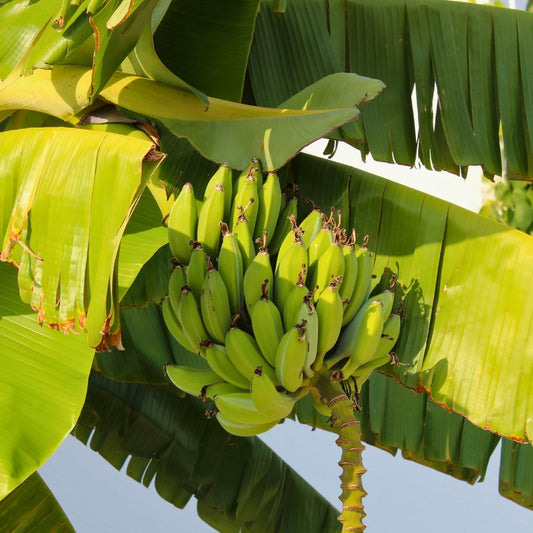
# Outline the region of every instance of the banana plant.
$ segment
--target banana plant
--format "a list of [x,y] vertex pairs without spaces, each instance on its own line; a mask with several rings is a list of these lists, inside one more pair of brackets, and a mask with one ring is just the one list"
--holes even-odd
[[[205,420],[201,407],[174,392],[163,370],[166,364],[199,364],[168,332],[161,310],[171,272],[167,233],[164,223],[181,188],[189,181],[200,192],[223,162],[239,172],[255,157],[265,171],[277,171],[285,183],[289,178],[299,187],[300,197],[340,209],[347,226],[368,237],[375,272],[385,273],[371,282],[374,293],[383,290],[394,275],[404,320],[397,348],[398,366],[372,374],[360,394],[362,412],[354,418],[348,403],[339,403],[337,417],[354,420],[347,438],[365,441],[472,483],[482,477],[499,438],[503,440],[499,492],[518,503],[533,507],[530,423],[533,399],[527,378],[533,368],[533,344],[527,339],[533,320],[529,276],[533,247],[530,236],[364,171],[298,153],[319,137],[350,144],[376,160],[450,171],[465,176],[470,165],[481,165],[485,175],[532,181],[533,119],[531,85],[533,17],[526,12],[439,0],[238,1],[222,4],[213,0],[158,0],[64,3],[54,0],[8,0],[0,5],[0,206],[1,252],[0,337],[2,341],[0,415],[3,438],[0,447],[0,513],[24,513],[15,491],[34,490],[36,472],[70,431],[118,468],[131,455],[127,474],[147,485],[153,480],[161,496],[180,508],[194,494],[200,517],[222,531],[238,531],[245,524],[256,531],[335,531],[337,511],[255,439],[233,438]],[[308,400],[302,400],[292,416],[303,423],[334,431]],[[322,393],[330,398],[342,392],[323,382]],[[299,513],[298,496],[316,503]],[[212,446],[202,447],[203,432],[213,433]],[[359,450],[345,461],[360,463]],[[177,461],[184,449],[191,461]],[[311,210],[302,200],[299,212]],[[351,505],[350,491],[342,496]]]

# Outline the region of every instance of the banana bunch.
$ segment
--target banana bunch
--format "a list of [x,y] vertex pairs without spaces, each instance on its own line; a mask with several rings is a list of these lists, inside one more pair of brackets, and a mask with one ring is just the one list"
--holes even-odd
[[[341,226],[341,215],[332,208],[327,216],[316,206],[298,225],[296,197],[292,191],[282,192],[278,175],[270,171],[264,179],[257,161],[253,161],[234,181],[231,169],[223,164],[212,177],[199,202],[190,182],[183,186],[172,207],[167,220],[169,243],[176,265],[170,277],[168,295],[162,306],[164,319],[170,332],[182,346],[205,360],[204,368],[167,365],[166,374],[177,387],[214,404],[211,412],[228,432],[241,436],[256,435],[271,428],[290,414],[298,400],[313,389],[313,376],[323,368],[331,369],[333,380],[346,380],[352,376],[360,387],[374,369],[390,361],[389,354],[399,335],[400,316],[392,312],[394,300],[393,285],[383,293],[370,297],[372,262],[366,239],[357,246],[355,230],[348,234]],[[313,394],[317,410],[327,415],[327,407]]]

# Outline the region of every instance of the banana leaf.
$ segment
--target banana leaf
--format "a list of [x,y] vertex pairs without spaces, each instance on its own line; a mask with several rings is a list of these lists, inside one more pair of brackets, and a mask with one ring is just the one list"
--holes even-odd
[[[94,351],[88,346],[83,336],[75,335],[65,336],[49,328],[39,326],[31,309],[21,302],[17,286],[17,270],[7,263],[0,263],[0,275],[2,290],[0,294],[0,343],[2,350],[0,361],[0,474],[0,500],[17,487],[46,461],[72,429],[83,405]],[[13,501],[36,496],[33,492],[39,488],[38,481],[33,481],[20,491],[24,496],[15,496]],[[50,500],[43,495],[43,506]],[[7,522],[1,520],[3,527]]]
[[1,177],[3,194],[0,216],[3,239],[1,260],[13,262],[19,268],[18,281],[22,300],[38,311],[39,321],[65,332],[86,329],[89,345],[103,349],[108,344],[120,344],[120,327],[118,321],[116,260],[122,234],[144,187],[154,168],[154,163],[142,164],[155,147],[143,134],[141,138],[103,132],[76,130],[69,128],[36,128],[10,131],[0,134],[1,149],[4,154]]
[[[531,88],[533,15],[516,10],[441,0],[355,0],[323,1],[293,0],[284,13],[272,14],[270,2],[262,2],[250,57],[249,72],[255,100],[258,105],[276,106],[291,94],[325,75],[341,71],[353,72],[382,80],[387,88],[380,97],[362,108],[362,127],[356,132],[346,130],[341,137],[377,160],[414,165],[418,157],[426,167],[461,173],[469,165],[482,165],[486,174],[490,176],[503,172],[498,132],[501,124],[508,178],[531,179],[533,111]],[[411,98],[414,90],[416,107]]]
[[183,508],[193,494],[198,500],[198,515],[219,531],[236,532],[245,527],[251,531],[276,532],[302,530],[311,532],[336,531],[341,530],[337,518],[338,511],[313,489],[264,444],[257,438],[239,438],[227,435],[214,419],[209,420],[204,415],[206,407],[202,402],[191,397],[179,398],[170,389],[112,382],[93,372],[91,378],[87,401],[73,434],[119,470],[129,458],[126,474],[147,486],[153,482],[158,493],[165,499],[178,507]]
[[[265,171],[279,168],[302,148],[340,125],[356,119],[359,114],[357,105],[376,96],[383,87],[381,82],[351,74],[336,74],[319,81],[289,98],[281,109],[261,108],[210,98],[208,108],[194,95],[184,90],[132,75],[115,73],[100,94],[102,99],[132,112],[159,121],[177,137],[186,137],[204,157],[240,169],[245,168],[253,157],[258,157]],[[0,84],[0,111],[26,109],[47,113],[67,121],[79,121],[74,116],[82,113],[90,104],[91,78],[92,69],[73,66],[57,66],[50,70],[37,69],[30,75]],[[71,86],[77,87],[73,93]]]
[[51,492],[38,473],[34,473],[0,502],[0,522],[4,531],[52,531],[60,533],[74,533],[74,529]]
[[[393,274],[397,276],[396,305],[403,301],[403,325],[397,348],[399,358],[403,365],[392,370],[394,377],[407,386],[416,390],[426,390],[434,401],[466,417],[475,425],[520,442],[531,441],[532,393],[526,378],[533,370],[533,345],[526,340],[533,323],[533,301],[530,297],[528,277],[533,256],[533,239],[523,233],[419,192],[349,167],[302,154],[293,160],[291,169],[301,188],[301,197],[312,197],[320,205],[345,205],[349,199],[349,209],[343,207],[343,220],[349,220],[348,227],[355,227],[359,236],[369,235],[369,248],[375,253],[374,270],[374,291],[380,291],[387,287]],[[483,328],[490,323],[489,335]]]

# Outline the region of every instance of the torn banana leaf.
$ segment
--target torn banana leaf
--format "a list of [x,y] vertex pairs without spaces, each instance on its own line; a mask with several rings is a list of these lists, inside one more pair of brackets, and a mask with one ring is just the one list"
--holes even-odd
[[105,349],[109,345],[120,345],[120,327],[118,318],[117,261],[121,237],[144,188],[157,163],[145,160],[157,159],[152,142],[141,134],[141,138],[104,132],[78,130],[70,128],[31,128],[0,133],[0,149],[5,156],[1,163],[0,184],[4,193],[0,207],[0,230],[3,242],[0,259],[17,265],[19,289],[22,300],[38,312],[39,322],[64,332],[85,330],[89,344],[98,349]]

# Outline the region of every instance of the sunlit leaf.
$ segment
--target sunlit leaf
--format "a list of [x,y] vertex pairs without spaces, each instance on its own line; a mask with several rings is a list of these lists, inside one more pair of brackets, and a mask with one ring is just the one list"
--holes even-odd
[[[116,262],[121,236],[153,168],[143,166],[143,159],[154,149],[150,140],[105,132],[77,130],[69,128],[38,128],[9,131],[0,134],[0,148],[6,156],[2,162],[3,171],[0,178],[7,193],[2,198],[2,222],[3,248],[1,259],[19,265],[18,280],[22,299],[38,311],[39,321],[66,332],[86,329],[89,345],[104,348],[107,343],[120,345],[120,329],[118,320]],[[140,259],[146,261],[150,256]]]
[[0,275],[2,290],[0,294],[0,343],[2,350],[0,361],[0,460],[0,498],[4,497],[41,466],[56,449],[73,427],[83,405],[94,351],[89,346],[82,335],[64,335],[47,327],[39,326],[31,309],[20,300],[17,284],[17,271],[13,266],[0,262]]

